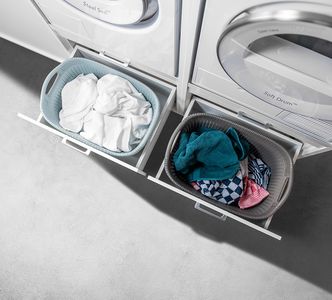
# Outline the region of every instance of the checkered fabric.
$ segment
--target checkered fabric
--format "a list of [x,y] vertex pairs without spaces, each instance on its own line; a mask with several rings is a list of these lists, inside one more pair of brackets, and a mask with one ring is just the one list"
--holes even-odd
[[238,171],[236,175],[231,179],[221,180],[223,181],[217,180],[203,180],[195,181],[191,183],[195,190],[200,191],[204,195],[215,200],[224,204],[231,205],[229,204],[237,203],[239,199],[243,193],[244,189],[243,178],[241,171]]
[[256,157],[252,154],[250,154],[249,159],[248,165],[248,169],[249,173],[248,178],[252,179],[255,183],[267,190],[267,189],[271,174],[271,168],[264,163],[261,159]]

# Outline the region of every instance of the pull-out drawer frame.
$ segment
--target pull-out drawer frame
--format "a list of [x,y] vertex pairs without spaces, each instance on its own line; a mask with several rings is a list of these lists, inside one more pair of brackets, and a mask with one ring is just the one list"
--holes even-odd
[[[272,219],[272,217],[259,222],[253,222],[240,217],[229,212],[221,208],[185,192],[174,186],[167,177],[164,171],[164,161],[165,146],[158,150],[157,161],[153,163],[153,167],[151,172],[147,170],[146,165],[150,164],[153,150],[160,144],[165,145],[165,141],[169,138],[169,134],[164,134],[165,128],[170,119],[170,115],[175,103],[176,87],[169,84],[120,62],[80,46],[76,46],[71,57],[84,57],[104,64],[110,67],[121,71],[141,81],[150,87],[156,93],[159,98],[161,106],[161,113],[159,121],[151,137],[143,150],[133,157],[121,158],[113,157],[86,145],[72,138],[65,135],[49,125],[40,113],[37,119],[33,119],[21,113],[18,114],[19,117],[41,128],[62,138],[62,142],[66,145],[88,156],[92,152],[140,174],[147,177],[147,179],[191,200],[194,201],[194,207],[199,210],[212,216],[224,221],[228,218],[232,219],[276,239],[280,240],[281,236],[273,232],[268,229]],[[299,156],[302,148],[302,143],[270,128],[254,121],[240,113],[235,113],[219,106],[198,98],[192,98],[183,117],[199,112],[205,112],[222,116],[249,127],[272,138],[285,147],[290,154],[294,164]]]
[[105,56],[79,46],[76,46],[71,56],[72,57],[82,57],[99,62],[129,75],[139,80],[147,85],[154,90],[159,99],[161,107],[161,112],[159,120],[155,129],[151,137],[142,151],[135,155],[130,157],[118,158],[108,155],[96,149],[67,136],[55,129],[47,123],[40,114],[36,120],[19,113],[17,116],[61,137],[63,143],[87,155],[91,152],[93,152],[140,174],[145,175],[144,168],[157,141],[161,131],[175,103],[175,98],[176,88],[171,85],[142,72],[132,68],[125,64]]

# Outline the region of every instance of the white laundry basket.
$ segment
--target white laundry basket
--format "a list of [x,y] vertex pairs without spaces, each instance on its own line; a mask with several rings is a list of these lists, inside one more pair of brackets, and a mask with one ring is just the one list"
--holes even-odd
[[[75,139],[110,155],[120,157],[131,156],[136,154],[143,149],[157,124],[160,112],[160,106],[158,98],[155,94],[149,87],[135,79],[125,74],[97,62],[83,58],[72,58],[63,62],[49,73],[43,84],[41,94],[41,101],[40,105],[42,113],[47,122],[58,130]],[[59,121],[59,113],[62,108],[61,92],[66,83],[74,79],[81,74],[88,74],[93,73],[99,78],[107,74],[117,75],[126,79],[144,96],[146,100],[150,102],[152,107],[153,113],[152,120],[146,133],[138,145],[132,150],[128,152],[115,152],[98,145],[82,137],[80,134],[69,131],[60,126]],[[55,78],[54,82],[52,83],[53,78]]]

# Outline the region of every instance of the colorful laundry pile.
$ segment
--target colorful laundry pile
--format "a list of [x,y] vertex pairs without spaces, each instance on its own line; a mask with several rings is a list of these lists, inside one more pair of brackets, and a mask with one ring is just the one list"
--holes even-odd
[[208,197],[216,201],[229,205],[235,205],[243,209],[249,208],[258,204],[266,198],[269,194],[267,189],[271,174],[271,169],[258,157],[253,154],[253,148],[245,138],[241,137],[234,128],[229,128],[224,132],[218,130],[207,128],[200,128],[193,132],[185,132],[181,133],[178,148],[173,157],[174,166],[177,172],[181,173],[185,180],[190,183],[195,190]]
[[119,76],[108,74],[99,79],[93,74],[89,74],[85,75],[81,74],[65,85],[62,91],[62,109],[59,113],[60,125],[64,128],[73,132],[80,133],[80,135],[94,143],[116,152],[128,152],[137,146],[145,134],[152,119],[153,111],[150,103],[135,88],[129,81]]

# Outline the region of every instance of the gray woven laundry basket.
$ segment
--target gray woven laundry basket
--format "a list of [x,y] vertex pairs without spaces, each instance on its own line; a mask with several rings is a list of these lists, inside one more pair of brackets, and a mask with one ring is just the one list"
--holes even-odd
[[[279,144],[267,137],[219,116],[202,113],[198,113],[190,116],[184,119],[178,126],[174,132],[170,140],[166,151],[165,170],[168,176],[174,184],[183,190],[201,199],[230,212],[245,218],[252,219],[265,219],[274,214],[282,205],[286,200],[291,190],[293,179],[293,166],[291,158],[287,151]],[[191,132],[200,127],[204,127],[216,129],[224,131],[231,127],[235,128],[241,136],[245,138],[254,146],[251,150],[262,159],[271,167],[272,173],[269,184],[268,189],[270,195],[259,204],[251,208],[245,209],[240,209],[239,207],[223,204],[207,197],[203,195],[198,191],[194,190],[190,184],[186,182],[183,176],[174,169],[173,156],[178,147],[180,132]]]
[[[109,155],[120,157],[131,156],[136,154],[143,149],[148,140],[151,136],[159,120],[160,108],[159,100],[155,93],[147,86],[141,82],[121,72],[99,63],[85,58],[71,58],[63,62],[50,72],[44,81],[41,92],[41,100],[40,104],[41,110],[46,121],[58,130],[76,139]],[[83,137],[78,133],[74,133],[63,128],[59,123],[59,113],[62,107],[62,103],[61,92],[66,83],[74,79],[81,74],[88,74],[93,73],[99,78],[107,74],[117,75],[126,79],[144,96],[146,100],[150,102],[153,112],[152,120],[144,136],[138,145],[132,150],[128,152],[115,152],[91,142]],[[52,78],[56,79],[52,84]]]

